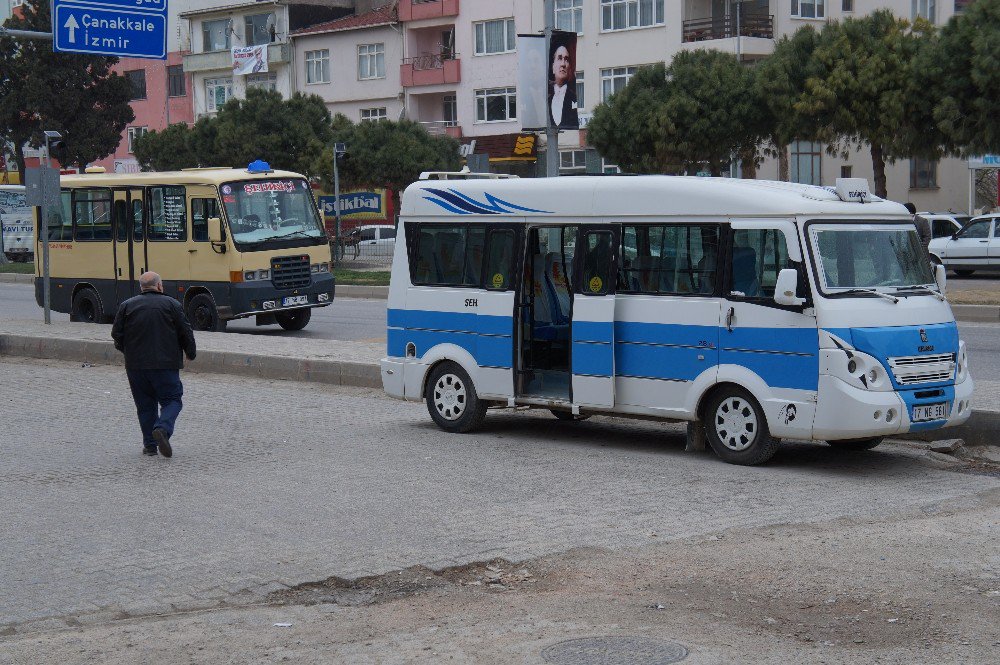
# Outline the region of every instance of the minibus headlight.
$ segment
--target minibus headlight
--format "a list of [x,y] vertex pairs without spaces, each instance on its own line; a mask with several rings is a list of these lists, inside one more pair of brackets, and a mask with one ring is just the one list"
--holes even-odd
[[269,269],[264,269],[257,271],[259,281],[260,280],[266,280],[270,279],[270,273]]
[[878,378],[878,371],[874,368],[868,372],[868,378],[869,382],[873,383],[877,382]]
[[963,382],[968,376],[969,372],[968,361],[968,357],[965,343],[964,341],[960,343],[959,351],[957,355],[957,359],[956,382]]
[[848,372],[853,375],[857,372],[857,361],[852,358],[848,361],[847,368]]
[[256,275],[257,275],[256,271],[251,270],[249,271],[245,271],[243,276],[245,281],[252,281],[256,280]]
[[311,270],[314,273],[325,273],[329,272],[329,264],[324,262],[325,263],[313,264],[312,263]]

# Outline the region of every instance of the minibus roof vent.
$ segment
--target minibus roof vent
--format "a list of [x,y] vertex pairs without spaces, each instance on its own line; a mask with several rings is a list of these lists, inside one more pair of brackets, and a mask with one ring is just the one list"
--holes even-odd
[[864,203],[883,202],[883,199],[872,194],[867,179],[863,178],[836,178],[835,186],[811,187],[802,195],[808,198],[833,201],[838,200],[845,202]]
[[273,171],[269,163],[259,159],[252,162],[248,165],[247,171],[250,173],[269,173]]
[[506,179],[519,178],[515,175],[488,173],[479,173],[473,172],[466,166],[461,171],[453,172],[422,172],[419,177],[419,180],[432,180],[487,179]]
[[210,167],[185,167],[180,170],[184,172],[195,171],[199,171],[222,170],[229,169],[232,167],[226,166],[214,166]]
[[97,166],[89,166],[84,169],[85,174],[102,174],[106,173],[105,167]]

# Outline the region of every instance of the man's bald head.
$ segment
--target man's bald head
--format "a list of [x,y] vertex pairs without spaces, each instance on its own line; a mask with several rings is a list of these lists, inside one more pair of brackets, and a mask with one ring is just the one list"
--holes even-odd
[[139,278],[139,283],[141,291],[155,291],[162,292],[162,279],[157,273],[150,271],[142,274]]

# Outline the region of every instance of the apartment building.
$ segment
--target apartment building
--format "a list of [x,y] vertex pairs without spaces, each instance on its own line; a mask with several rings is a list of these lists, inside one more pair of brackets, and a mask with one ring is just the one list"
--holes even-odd
[[376,9],[302,29],[293,32],[296,89],[302,93],[322,96],[332,114],[343,114],[354,122],[388,119],[398,120],[404,116],[404,100],[400,64],[403,60],[403,45],[402,30],[398,22],[394,2]]
[[[555,0],[555,22],[557,28],[578,32],[577,75],[581,123],[584,127],[594,106],[625,86],[638,67],[658,62],[669,63],[674,54],[682,50],[710,48],[732,53],[745,61],[759,60],[773,52],[775,40],[808,24],[820,29],[825,21],[863,15],[882,7],[910,20],[919,16],[941,25],[975,0],[670,0]],[[965,210],[968,206],[970,184],[966,161],[946,158],[939,163],[908,159],[887,167],[889,197],[897,200],[914,202],[920,210]],[[841,176],[875,178],[867,149],[852,154],[846,159],[826,154],[824,145],[798,140],[790,146],[791,179],[799,182],[828,185]],[[561,133],[559,149],[561,173],[615,171],[615,167],[601,160],[588,145],[584,131]],[[777,160],[765,160],[756,177],[778,179]],[[543,25],[543,3],[533,3],[532,25]],[[733,166],[733,175],[738,175],[738,165]]]

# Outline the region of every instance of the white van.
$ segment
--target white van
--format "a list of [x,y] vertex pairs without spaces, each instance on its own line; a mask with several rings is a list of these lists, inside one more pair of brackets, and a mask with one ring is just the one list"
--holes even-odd
[[29,262],[34,260],[34,208],[27,205],[25,201],[25,187],[16,185],[0,185],[0,235],[2,235],[2,250],[8,260],[16,262]]
[[760,464],[776,453],[778,439],[821,440],[841,449],[872,449],[886,436],[959,424],[970,416],[973,387],[964,346],[943,290],[943,269],[933,275],[905,207],[870,195],[865,180],[845,179],[832,188],[763,181],[665,176],[453,179],[457,174],[427,174],[405,191],[388,300],[387,357],[380,363],[385,391],[392,397],[426,401],[432,419],[446,431],[465,432],[481,426],[488,408],[525,405],[548,409],[564,421],[600,414],[699,422],[713,449],[726,462]]

